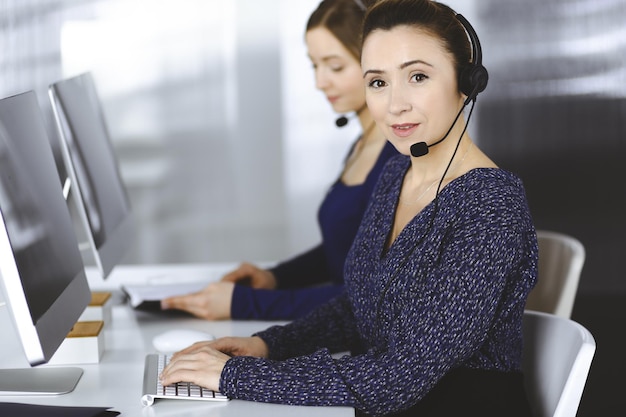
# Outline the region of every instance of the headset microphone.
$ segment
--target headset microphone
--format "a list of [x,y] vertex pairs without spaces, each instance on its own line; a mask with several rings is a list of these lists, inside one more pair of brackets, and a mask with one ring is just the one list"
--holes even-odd
[[410,152],[413,157],[419,157],[428,154],[429,148],[436,145],[440,143],[447,138],[463,111],[467,103],[467,101],[460,109],[450,127],[444,136],[440,139],[433,143],[429,145],[425,142],[418,142],[413,144],[410,148]]
[[337,127],[342,127],[348,124],[349,120],[347,117],[343,115],[336,119],[335,123]]
[[368,106],[365,102],[361,107],[352,114],[349,116],[343,115],[336,119],[335,123],[337,127],[342,127],[347,125],[349,121],[350,118],[357,116]]

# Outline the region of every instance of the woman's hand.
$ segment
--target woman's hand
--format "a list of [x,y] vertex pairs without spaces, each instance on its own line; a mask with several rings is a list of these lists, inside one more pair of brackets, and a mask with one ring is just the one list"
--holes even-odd
[[161,301],[161,307],[163,310],[172,309],[182,310],[201,318],[209,320],[222,320],[231,318],[232,297],[235,283],[248,284],[254,288],[271,289],[275,289],[277,285],[275,277],[270,271],[258,268],[254,265],[247,263],[242,263],[238,268],[230,272],[223,277],[221,281],[209,284],[202,290],[194,293],[166,298]]
[[228,337],[220,338],[214,341],[209,342],[212,347],[230,356],[250,356],[263,358],[267,358],[269,355],[269,349],[266,343],[259,336],[254,336],[250,337]]
[[164,369],[160,376],[161,382],[165,387],[179,382],[189,382],[218,392],[221,373],[226,363],[231,358],[227,355],[213,348],[206,342],[197,343],[186,349],[177,353],[171,358],[170,362]]
[[266,344],[260,337],[228,337],[209,342],[199,342],[173,355],[170,363],[166,366],[161,375],[161,383],[165,386],[180,382],[189,382],[212,390],[219,391],[220,376],[227,361],[233,356],[245,356],[266,357],[270,354]]
[[230,319],[231,315],[232,296],[235,284],[230,282],[216,282],[208,285],[203,289],[195,293],[185,295],[169,297],[161,301],[161,308],[165,310],[170,309],[176,309],[185,311],[198,317],[210,320]]
[[223,276],[222,281],[251,285],[252,288],[265,289],[276,289],[277,285],[276,279],[273,273],[267,270],[258,267],[249,263],[244,262],[236,269]]

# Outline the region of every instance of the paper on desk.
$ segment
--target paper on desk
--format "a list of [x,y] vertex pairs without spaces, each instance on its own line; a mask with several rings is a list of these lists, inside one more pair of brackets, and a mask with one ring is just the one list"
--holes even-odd
[[182,295],[196,292],[206,287],[207,282],[201,281],[196,282],[189,282],[173,284],[162,284],[156,285],[152,284],[136,285],[123,285],[122,289],[129,297],[129,302],[132,307],[135,308],[146,302],[155,302],[171,296]]

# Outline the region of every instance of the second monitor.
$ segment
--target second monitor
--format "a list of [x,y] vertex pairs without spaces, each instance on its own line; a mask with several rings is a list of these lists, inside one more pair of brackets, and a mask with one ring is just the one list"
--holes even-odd
[[66,169],[69,175],[71,199],[76,202],[76,209],[85,232],[95,262],[103,277],[107,277],[115,266],[122,260],[134,238],[135,226],[129,199],[120,172],[94,81],[89,73],[85,73],[50,85],[49,94],[61,141],[61,148]]

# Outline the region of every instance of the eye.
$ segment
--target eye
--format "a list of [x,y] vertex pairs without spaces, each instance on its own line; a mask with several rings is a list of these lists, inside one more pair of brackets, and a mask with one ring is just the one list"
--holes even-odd
[[378,89],[386,86],[386,83],[382,80],[378,79],[374,79],[368,82],[368,87],[374,89]]
[[428,78],[429,77],[422,73],[416,73],[411,76],[411,80],[417,83],[420,83],[427,80]]
[[343,71],[344,67],[342,66],[335,66],[330,69],[334,72],[339,72]]

